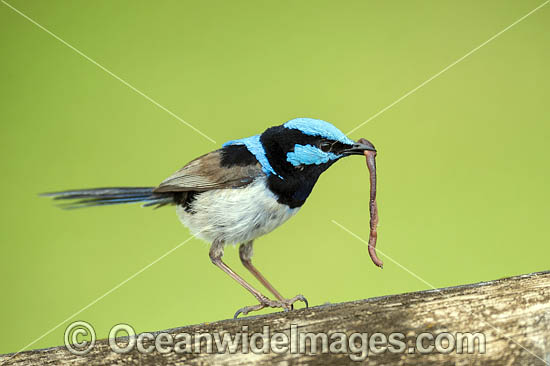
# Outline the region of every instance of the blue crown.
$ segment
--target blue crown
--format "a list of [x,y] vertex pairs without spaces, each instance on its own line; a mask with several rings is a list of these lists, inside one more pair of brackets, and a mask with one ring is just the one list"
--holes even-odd
[[355,143],[338,129],[334,126],[328,122],[321,120],[309,118],[297,118],[286,122],[283,126],[289,129],[296,129],[307,135],[314,136],[318,136],[326,138],[332,140],[338,141],[345,144],[352,145]]

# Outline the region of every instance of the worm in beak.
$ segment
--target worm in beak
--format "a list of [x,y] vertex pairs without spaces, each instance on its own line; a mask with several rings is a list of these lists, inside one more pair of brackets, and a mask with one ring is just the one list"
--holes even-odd
[[[370,179],[370,195],[369,200],[370,222],[370,232],[368,244],[368,251],[372,261],[377,267],[383,268],[383,262],[377,257],[376,250],[378,217],[378,212],[376,198],[376,164],[375,159],[376,155],[376,151],[365,149],[363,153],[366,158],[366,163],[369,171]],[[366,139],[362,138],[358,140],[359,143],[372,146]]]

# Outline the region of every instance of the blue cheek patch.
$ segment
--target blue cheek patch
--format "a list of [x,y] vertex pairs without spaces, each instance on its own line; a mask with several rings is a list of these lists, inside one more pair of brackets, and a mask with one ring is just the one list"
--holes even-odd
[[308,118],[297,118],[286,122],[283,126],[286,128],[292,129],[296,129],[307,135],[312,136],[318,136],[343,143],[343,144],[352,145],[355,143],[350,139],[343,133],[333,125],[325,121],[316,119]]
[[249,137],[245,138],[236,140],[232,140],[225,143],[221,146],[223,147],[231,145],[245,145],[248,150],[253,154],[258,161],[262,167],[262,170],[268,175],[272,174],[280,177],[274,170],[270,164],[266,156],[265,150],[260,140],[260,135],[256,135]]
[[324,152],[318,148],[314,146],[310,145],[302,145],[296,144],[293,152],[287,153],[287,161],[291,163],[293,166],[306,165],[317,165],[321,164],[326,163],[331,160],[336,160],[342,156],[329,152]]

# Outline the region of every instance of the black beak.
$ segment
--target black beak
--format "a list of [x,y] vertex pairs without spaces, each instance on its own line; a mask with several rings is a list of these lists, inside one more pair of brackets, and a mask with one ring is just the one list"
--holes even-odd
[[373,151],[376,152],[376,150],[372,143],[365,139],[362,138],[357,142],[350,148],[343,151],[346,155],[363,155],[365,150]]

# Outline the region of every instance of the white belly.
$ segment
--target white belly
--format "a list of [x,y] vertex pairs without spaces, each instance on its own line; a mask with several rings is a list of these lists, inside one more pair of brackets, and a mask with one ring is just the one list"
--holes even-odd
[[254,239],[270,232],[296,214],[299,208],[290,208],[286,205],[278,203],[276,196],[266,188],[266,178],[258,178],[254,182],[243,188],[211,190],[198,194],[190,206],[192,213],[188,212],[181,206],[177,206],[177,212],[182,223],[190,229],[193,234],[202,239],[211,242],[217,239],[229,244],[243,243]]

